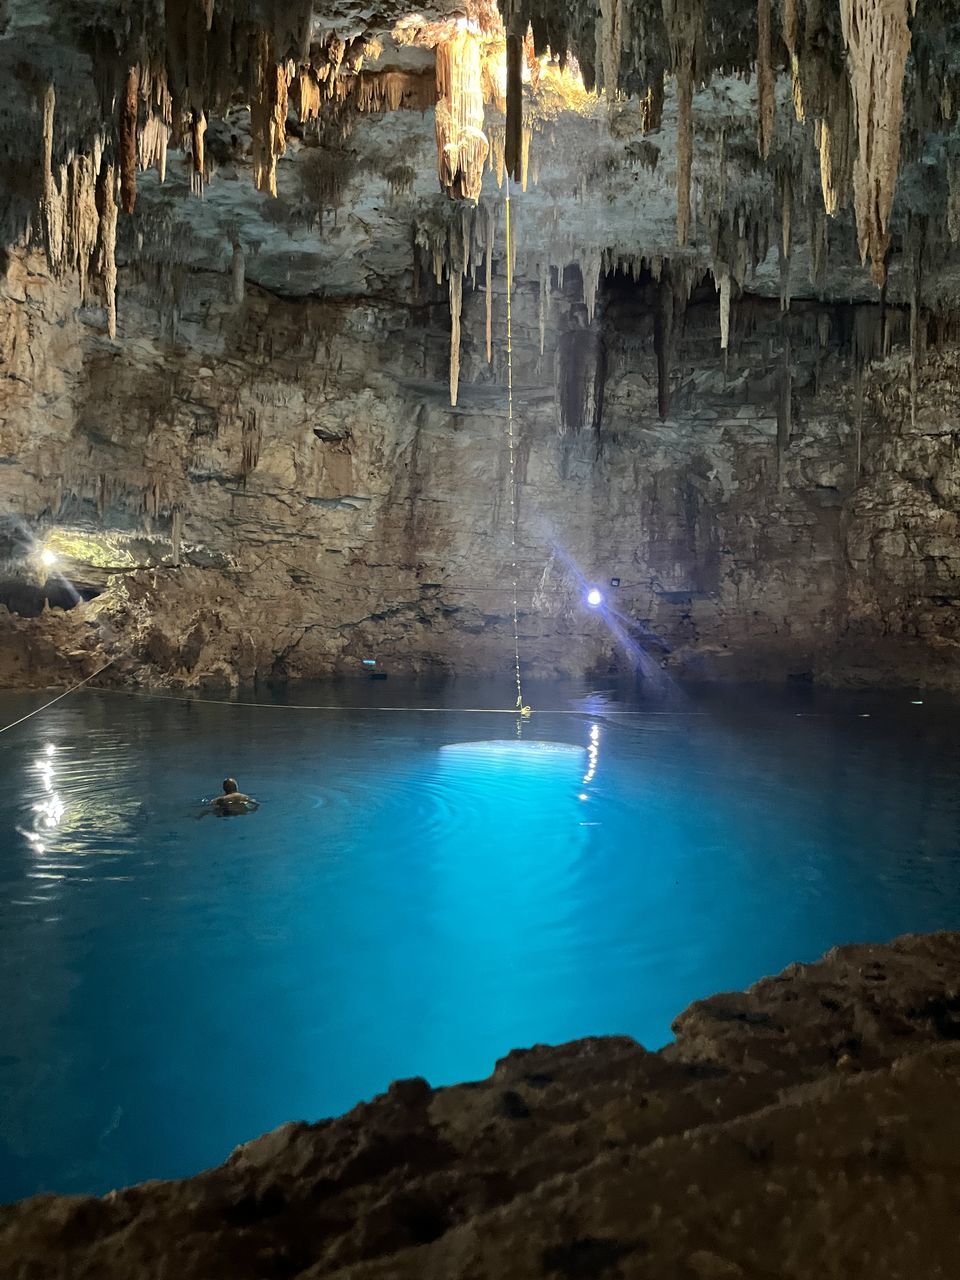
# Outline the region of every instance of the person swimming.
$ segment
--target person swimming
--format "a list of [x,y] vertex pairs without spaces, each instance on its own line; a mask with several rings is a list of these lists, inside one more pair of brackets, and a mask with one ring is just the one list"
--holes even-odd
[[228,778],[223,781],[223,794],[214,799],[211,806],[213,812],[220,816],[237,816],[254,811],[259,807],[258,802],[248,795],[241,792],[235,779]]

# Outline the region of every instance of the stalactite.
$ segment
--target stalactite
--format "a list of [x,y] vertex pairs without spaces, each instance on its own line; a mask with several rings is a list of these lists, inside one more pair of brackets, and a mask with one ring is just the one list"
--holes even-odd
[[623,37],[623,0],[599,0],[599,64],[602,74],[604,89],[608,103],[613,104],[617,97]]
[[677,237],[679,246],[687,245],[691,224],[691,185],[693,150],[693,120],[692,107],[694,87],[702,73],[703,14],[702,0],[662,0],[664,19],[669,39],[673,74],[676,80],[678,110],[677,129]]
[[886,260],[891,238],[889,225],[898,172],[903,101],[903,77],[911,40],[908,15],[915,10],[917,0],[839,0],[843,35],[847,47],[859,150],[854,165],[854,197],[861,262],[871,259],[873,280],[881,286],[886,278]]
[[287,67],[277,62],[274,53],[272,36],[262,30],[258,36],[252,70],[253,78],[251,89],[250,116],[253,139],[253,160],[255,184],[258,190],[277,195],[276,174],[277,159],[285,153],[289,78]]
[[784,253],[781,244],[778,248],[778,259],[780,283],[780,312],[784,313],[789,311],[791,303],[791,263],[789,254]]
[[136,204],[137,162],[137,134],[140,81],[139,66],[133,65],[128,69],[123,97],[121,102],[119,126],[119,137],[121,184],[121,204],[125,214],[133,213]]
[[602,415],[605,378],[605,356],[601,337],[591,326],[584,326],[582,313],[573,312],[573,327],[561,336],[558,346],[555,368],[558,435],[564,436],[568,430],[578,434],[588,423],[596,431],[600,430]]
[[56,183],[52,165],[56,96],[52,83],[45,92],[42,131],[43,170],[43,192],[41,209],[46,255],[52,270],[58,275],[64,268],[66,257],[66,211],[63,190],[66,183],[66,169],[61,170],[61,184]]
[[832,45],[828,13],[833,10],[833,0],[806,0],[802,7],[803,25],[797,0],[783,0],[783,35],[790,59],[795,113],[799,121],[814,120],[816,146],[819,153],[821,187],[825,209],[831,216],[847,203],[852,172],[856,130],[849,80],[846,69],[837,62]]
[[656,131],[661,127],[664,97],[662,68],[659,75],[641,97],[639,102],[641,129],[644,134]]
[[680,246],[685,246],[689,239],[693,142],[692,100],[693,92],[692,76],[684,71],[679,78],[677,86],[678,102],[677,167],[677,241]]
[[910,404],[911,426],[916,427],[918,375],[921,356],[920,305],[922,286],[923,262],[927,231],[926,219],[920,217],[918,226],[915,230],[912,218],[908,224],[907,238],[911,251],[910,308]]
[[243,420],[241,435],[241,462],[240,473],[245,488],[247,478],[256,468],[259,462],[262,445],[262,429],[255,410],[250,410]]
[[594,318],[597,293],[602,266],[602,255],[599,249],[584,251],[579,260],[582,282],[583,299],[586,307],[588,322],[592,324]]
[[116,303],[117,285],[116,242],[118,211],[116,201],[116,177],[114,165],[107,165],[104,173],[102,201],[103,205],[100,227],[100,232],[103,256],[103,277],[106,302],[109,338],[115,339],[117,331],[117,307]]
[[[354,75],[327,79],[327,97],[339,102],[349,102],[361,113],[375,113],[405,109],[425,111],[435,106],[437,99],[436,73],[401,71],[365,71]],[[318,119],[321,109],[320,87],[308,85],[305,89],[301,72],[300,109],[302,120]]]
[[205,177],[205,162],[204,139],[207,126],[206,116],[202,112],[194,111],[191,126],[192,165],[191,174],[191,189],[195,195],[202,197]]
[[520,181],[521,173],[523,113],[523,79],[524,43],[522,33],[514,28],[509,21],[506,39],[506,117],[504,151],[504,162],[507,173],[516,181]]
[[798,0],[782,0],[782,19],[784,43],[789,54],[795,112],[798,120],[806,118],[799,72],[798,48],[799,40],[799,25],[796,5]]
[[[86,301],[89,270],[98,239],[105,245],[104,231],[97,205],[97,186],[100,156],[76,155],[68,167],[66,236],[68,248],[68,262],[78,273],[82,301]],[[104,178],[103,223],[108,219],[107,201],[112,199],[112,193],[108,196]],[[115,208],[112,216],[115,233],[116,213]]]
[[301,68],[298,77],[298,117],[301,124],[307,123],[319,119],[321,111],[321,91],[311,68]]
[[729,267],[724,263],[714,265],[713,272],[717,289],[719,293],[720,319],[720,347],[724,351],[728,348],[729,340],[731,289],[731,276]]
[[491,202],[487,207],[486,225],[485,268],[485,288],[486,356],[488,365],[492,363],[492,315],[493,293],[493,256],[495,229],[495,218],[494,207]]
[[791,249],[793,194],[791,175],[789,169],[785,168],[781,173],[780,180],[781,212],[781,243],[783,256],[789,260]]
[[168,140],[170,133],[170,128],[161,115],[151,112],[147,117],[139,138],[139,163],[141,169],[146,169],[152,165],[156,167],[160,182],[165,181]]
[[463,274],[452,265],[449,270],[449,292],[451,323],[450,354],[450,372],[449,385],[451,405],[457,406],[460,369],[461,322],[463,291]]
[[181,559],[181,548],[184,523],[184,514],[182,509],[178,506],[173,508],[171,519],[171,560],[174,567],[180,567]]
[[531,128],[524,126],[522,130],[521,149],[521,188],[523,192],[527,192],[531,144],[533,133]]
[[826,270],[828,241],[827,234],[828,227],[825,210],[814,205],[810,207],[809,243],[810,247],[810,283],[816,286],[822,285],[825,278]]
[[771,0],[757,0],[758,47],[757,52],[758,130],[758,147],[760,156],[764,161],[768,157],[773,135],[775,116],[775,100],[771,45]]
[[245,296],[245,258],[243,250],[239,243],[235,242],[232,249],[231,270],[231,290],[233,301],[238,305],[243,303]]
[[478,201],[481,191],[484,166],[490,145],[483,130],[482,59],[481,40],[477,31],[461,24],[452,38],[439,42],[436,51],[437,102],[436,109],[436,131],[440,185],[452,196]]
[[549,301],[550,267],[549,262],[543,261],[539,264],[539,303],[538,307],[539,335],[540,342],[539,347],[540,355],[543,356],[545,349],[546,328],[548,316]]

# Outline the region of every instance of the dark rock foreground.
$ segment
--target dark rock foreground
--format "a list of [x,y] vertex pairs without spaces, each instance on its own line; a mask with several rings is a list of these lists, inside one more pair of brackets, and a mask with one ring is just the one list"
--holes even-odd
[[813,966],[794,965],[748,990],[698,1001],[675,1021],[676,1042],[655,1054],[622,1037],[511,1052],[485,1081],[433,1091],[422,1079],[398,1082],[383,1096],[341,1118],[315,1124],[291,1123],[236,1150],[223,1166],[182,1181],[145,1184],[100,1198],[41,1196],[0,1210],[0,1275],[11,1280],[428,1280],[586,1280],[716,1280],[796,1278],[851,1280],[956,1280],[960,1267],[960,934],[940,934],[835,949]]

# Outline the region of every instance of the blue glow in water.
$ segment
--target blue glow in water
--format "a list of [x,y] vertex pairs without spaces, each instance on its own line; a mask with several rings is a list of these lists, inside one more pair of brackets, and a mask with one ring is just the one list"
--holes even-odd
[[[439,690],[389,688],[390,701],[420,706],[449,702],[450,712],[387,715],[359,705],[328,712],[182,704],[83,691],[0,739],[0,1200],[44,1190],[97,1191],[144,1178],[180,1176],[222,1160],[234,1145],[286,1120],[336,1114],[402,1076],[424,1074],[435,1084],[484,1076],[510,1047],[623,1032],[654,1048],[669,1040],[670,1019],[694,998],[747,983],[847,939],[885,939],[904,931],[960,926],[960,728],[955,706],[931,699],[761,695],[736,690],[640,704],[644,715],[620,716],[611,699],[567,690],[526,690],[534,707],[572,707],[576,716],[535,715],[517,739],[514,717],[465,713],[455,706],[489,706],[491,694],[452,685]],[[195,817],[228,773],[262,802],[259,812],[242,818]],[[383,702],[388,686],[363,683],[291,693],[299,702]],[[43,701],[40,696],[0,696],[4,723]]]

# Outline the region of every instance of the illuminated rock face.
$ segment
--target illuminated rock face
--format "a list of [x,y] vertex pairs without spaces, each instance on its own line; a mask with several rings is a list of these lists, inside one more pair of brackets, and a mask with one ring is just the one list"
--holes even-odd
[[[511,4],[504,27],[493,5],[339,5],[321,22],[308,5],[166,4],[147,24],[107,41],[94,8],[10,0],[0,18],[0,71],[25,88],[0,108],[0,224],[4,233],[0,413],[0,602],[44,598],[20,549],[53,525],[70,547],[63,567],[91,600],[68,613],[6,623],[0,678],[17,681],[88,669],[115,643],[129,673],[189,682],[349,670],[372,651],[395,668],[499,674],[513,651],[505,432],[505,178],[512,169],[521,623],[524,663],[539,675],[667,667],[691,674],[863,676],[951,681],[959,618],[953,321],[960,289],[958,150],[948,133],[960,75],[945,53],[951,28],[938,5],[784,2],[742,0],[718,24],[702,0],[667,0],[640,13],[619,1]],[[608,611],[584,611],[577,571],[602,584],[619,577]],[[545,40],[578,54],[580,70],[543,54]],[[870,129],[903,117],[903,145]]]
[[698,1001],[676,1019],[674,1044],[653,1054],[623,1036],[513,1051],[484,1082],[435,1090],[423,1079],[408,1079],[343,1117],[314,1124],[290,1123],[237,1149],[223,1165],[187,1180],[149,1183],[102,1198],[41,1196],[0,1211],[0,1266],[10,1275],[117,1280],[165,1269],[185,1280],[228,1274],[235,1280],[281,1275],[351,1280],[548,1280],[554,1276],[694,1277],[698,1280],[783,1275],[812,1280],[838,1270],[853,1280],[897,1280],[917,1273],[944,1278],[954,1274],[958,1130],[955,1101],[960,1075],[956,986],[960,965],[958,934],[903,938],[889,945],[837,947],[816,965],[794,965],[748,990]]
[[[424,277],[418,302],[286,303],[250,289],[238,308],[230,277],[192,276],[176,348],[158,337],[147,290],[126,289],[125,324],[140,336],[110,347],[34,260],[12,260],[2,302],[2,356],[15,376],[3,384],[0,506],[30,529],[51,528],[67,574],[101,595],[70,612],[4,622],[3,679],[44,679],[93,668],[113,641],[131,652],[120,672],[191,682],[355,670],[372,654],[387,670],[439,670],[497,676],[512,669],[511,577],[506,468],[502,275],[494,273],[493,364],[486,361],[486,307],[482,290],[464,290],[462,399],[454,412],[447,402],[446,292]],[[716,299],[710,286],[697,293],[670,345],[664,402],[657,338],[665,285],[648,276],[602,282],[593,326],[587,326],[579,274],[571,268],[560,290],[554,273],[543,320],[540,280],[520,277],[514,327],[518,424],[521,652],[527,674],[544,676],[659,667],[693,675],[901,679],[949,682],[960,620],[956,528],[960,482],[952,435],[960,352],[931,350],[920,369],[915,426],[909,423],[909,359],[897,354],[866,372],[858,400],[852,372],[877,310],[796,305],[786,322],[773,299],[737,303],[726,368],[715,337]],[[608,591],[619,620],[586,608],[575,568]],[[776,352],[788,330],[789,366]]]

